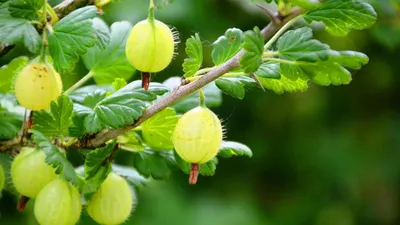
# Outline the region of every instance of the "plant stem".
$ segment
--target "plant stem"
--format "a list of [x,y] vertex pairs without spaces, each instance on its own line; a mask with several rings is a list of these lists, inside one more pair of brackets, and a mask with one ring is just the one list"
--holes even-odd
[[270,39],[269,40],[264,46],[264,47],[265,50],[269,49],[274,42],[277,41],[280,36],[291,26],[299,19],[303,17],[303,15],[299,15],[289,21]]
[[250,75],[243,72],[230,72],[225,74],[224,73],[223,77],[232,77],[243,76],[247,76]]
[[53,25],[59,21],[59,19],[53,8],[49,5],[47,1],[46,2],[46,10],[48,14],[49,14],[51,19],[50,20],[50,24]]
[[208,72],[214,69],[216,67],[207,67],[209,68],[204,68],[199,70],[195,73],[195,77],[196,76],[207,73]]
[[93,75],[92,71],[88,71],[90,72],[87,74],[76,83],[63,93],[66,95],[70,94],[72,92],[83,85],[85,83],[92,78],[94,74]]
[[204,93],[202,89],[199,89],[199,93],[200,105],[201,107],[205,107],[206,106],[205,103],[205,97]]
[[150,21],[154,21],[155,17],[154,16],[154,9],[156,8],[154,4],[153,0],[150,0],[149,8],[148,19]]
[[277,51],[267,51],[263,53],[263,57],[269,57],[278,56],[280,53]]

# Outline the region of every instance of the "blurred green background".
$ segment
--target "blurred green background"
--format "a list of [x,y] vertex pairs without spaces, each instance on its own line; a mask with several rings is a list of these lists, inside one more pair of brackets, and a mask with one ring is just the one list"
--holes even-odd
[[[127,224],[144,225],[359,225],[391,225],[400,224],[400,113],[400,71],[400,0],[377,0],[372,2],[378,13],[378,23],[367,31],[354,31],[347,37],[332,37],[320,27],[316,27],[316,37],[338,50],[356,50],[366,53],[370,58],[370,63],[355,74],[351,85],[323,87],[312,85],[306,93],[277,95],[271,92],[251,92],[241,101],[225,95],[223,106],[214,110],[224,121],[227,131],[227,139],[244,143],[252,149],[254,154],[252,159],[245,158],[221,159],[214,177],[200,177],[197,186],[188,186],[186,174],[176,170],[168,181],[154,183],[136,191],[140,202]],[[179,55],[168,69],[158,74],[155,80],[162,81],[171,76],[182,76],[181,67],[184,57],[184,41],[195,32],[199,32],[205,47],[205,66],[211,65],[210,52],[212,43],[229,28],[236,27],[247,31],[255,26],[264,27],[269,19],[249,0],[174,0],[172,4],[156,12],[157,18],[175,27],[180,33]],[[110,25],[115,21],[127,20],[133,24],[146,17],[148,0],[122,0],[105,7],[102,18]],[[16,197],[4,191],[0,204],[0,225],[35,225],[31,202],[23,213],[15,212]],[[75,73],[63,76],[65,87],[70,85],[86,73],[81,64]],[[79,225],[95,224],[88,216],[83,216]],[[118,157],[122,161],[128,161],[130,157],[123,153]],[[76,165],[82,162],[82,158],[74,157]],[[16,49],[8,57],[18,53]],[[137,73],[133,79],[140,79]]]

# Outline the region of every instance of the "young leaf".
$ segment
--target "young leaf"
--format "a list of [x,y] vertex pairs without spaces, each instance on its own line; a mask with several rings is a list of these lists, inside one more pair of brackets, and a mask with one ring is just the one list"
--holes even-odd
[[161,155],[165,152],[155,152],[147,150],[139,152],[135,155],[134,161],[134,165],[140,174],[147,178],[151,177],[156,180],[161,180],[166,179],[170,176],[171,172],[168,166],[168,159],[166,159],[167,156]]
[[111,33],[109,28],[107,24],[101,19],[97,17],[92,20],[92,25],[95,31],[95,34],[97,39],[96,46],[97,46],[101,49],[105,49],[108,44],[110,40]]
[[235,28],[231,28],[226,31],[224,36],[220,36],[213,44],[212,57],[213,63],[217,66],[223,63],[229,59],[237,53],[241,48],[242,43],[244,38],[243,37],[243,32],[239,29]]
[[237,142],[227,141],[223,141],[220,148],[218,155],[224,158],[230,158],[233,156],[243,156],[252,157],[253,154],[249,147],[248,147],[245,145]]
[[185,52],[189,57],[184,60],[183,67],[184,76],[187,77],[194,76],[195,74],[201,66],[201,65],[203,61],[203,56],[202,43],[198,34],[196,32],[195,36],[191,36],[191,38],[187,39],[186,44]]
[[144,151],[144,147],[139,139],[140,139],[138,134],[132,130],[127,132],[122,135],[117,137],[117,141],[121,149],[124,150],[134,152]]
[[312,29],[308,27],[303,27],[303,28],[292,30],[287,32],[278,40],[277,45],[279,52],[281,58],[285,59],[289,59],[295,61],[302,61],[313,62],[320,61],[328,59],[330,47],[327,45],[322,43],[317,40],[313,39]]
[[44,4],[44,0],[11,0],[9,4],[9,9],[10,15],[16,18],[20,18],[25,19],[32,21],[37,19],[39,15],[39,11],[42,7]]
[[122,88],[126,86],[127,84],[127,83],[124,79],[120,78],[115,78],[113,83],[112,84],[114,91],[117,91]]
[[261,59],[264,49],[264,40],[260,31],[259,28],[255,27],[253,31],[249,31],[245,32],[244,37],[244,41],[242,45],[242,48],[247,51],[246,52],[240,59],[240,64],[243,69],[245,73],[253,73],[257,71],[259,67],[262,63],[262,57]]
[[26,57],[20,57],[13,59],[9,64],[0,68],[0,81],[1,79],[0,86],[0,92],[5,93],[9,92],[13,89],[12,86],[13,80],[15,77],[19,72],[28,62],[28,58]]
[[109,41],[104,50],[98,46],[94,46],[88,49],[88,52],[82,57],[85,65],[93,74],[95,80],[97,84],[108,84],[113,82],[115,78],[122,78],[128,80],[133,74],[135,70],[128,61],[125,54],[125,49],[126,41],[132,26],[129,22],[124,21],[122,22],[115,22],[111,27],[111,36]]
[[50,142],[43,134],[36,130],[32,130],[33,138],[34,142],[42,149],[46,157],[45,162],[50,165],[56,169],[56,173],[61,175],[64,179],[70,182],[74,185],[78,185],[78,177],[72,165],[68,160],[63,153],[61,153],[59,149]]
[[50,107],[52,112],[50,113],[44,110],[34,112],[33,120],[34,124],[33,129],[34,129],[40,132],[44,135],[49,137],[58,136],[68,136],[68,128],[72,122],[71,118],[73,110],[73,104],[71,100],[65,95],[58,96],[57,102],[52,101]]
[[143,138],[146,144],[152,148],[159,149],[173,149],[173,144],[171,138],[176,125],[179,119],[179,117],[173,108],[167,108],[160,112],[156,114],[147,120],[141,125]]
[[257,76],[264,88],[271,90],[278,94],[282,94],[285,92],[290,92],[288,93],[297,92],[303,92],[307,90],[308,88],[308,84],[307,80],[303,80],[299,78],[297,80],[293,80],[289,79],[283,74],[282,73],[280,79],[265,78],[258,76]]
[[48,32],[49,51],[54,61],[54,65],[57,71],[70,71],[78,60],[80,56],[86,53],[88,48],[93,46],[96,42],[96,37],[94,34],[94,30],[92,26],[92,18],[96,17],[97,10],[95,6],[87,6],[76,10],[59,21],[53,28],[53,30]]
[[39,34],[35,28],[30,21],[23,19],[19,18],[15,18],[10,15],[8,9],[9,2],[5,2],[7,3],[0,4],[0,37],[1,43],[14,44],[24,44],[29,51],[36,54],[39,50],[41,42],[41,38]]
[[215,83],[218,88],[225,93],[230,95],[235,98],[241,99],[242,100],[244,98],[246,89],[256,89],[258,86],[255,80],[249,77],[245,76],[237,76],[233,77],[222,77],[218,79],[217,79]]
[[333,35],[340,36],[344,36],[348,34],[351,29],[361,30],[369,27],[373,25],[376,21],[377,15],[372,6],[369,4],[360,0],[328,0],[325,2],[320,4],[320,7],[310,11],[304,17],[307,22],[310,23],[313,21],[318,21],[324,23],[327,31]]
[[[200,168],[199,173],[204,176],[213,176],[215,173],[216,167],[218,163],[218,159],[216,156],[209,161],[205,163],[200,165]],[[185,161],[174,151],[174,157],[175,163],[184,173],[189,174],[190,172],[190,170],[191,164]]]

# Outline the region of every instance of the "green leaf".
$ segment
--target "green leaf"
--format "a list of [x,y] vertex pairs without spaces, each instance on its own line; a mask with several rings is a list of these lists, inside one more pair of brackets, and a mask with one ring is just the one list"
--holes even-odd
[[89,85],[78,89],[68,95],[73,101],[79,103],[84,104],[84,100],[88,94],[96,91],[97,90],[104,90],[105,92],[110,91],[112,91],[112,86],[110,85]]
[[[289,59],[295,61],[301,61],[314,62],[318,61],[327,60],[329,56],[330,47],[327,45],[322,43],[317,40],[313,39],[312,29],[308,27],[303,27],[303,28],[292,30],[287,32],[278,40],[277,45],[279,52],[281,58],[285,59]],[[292,78],[294,79],[298,77]]]
[[68,135],[68,128],[72,122],[71,118],[73,110],[73,104],[71,100],[65,95],[58,96],[57,102],[52,101],[50,106],[51,110],[50,113],[44,110],[34,112],[33,120],[34,124],[33,129],[34,129],[40,132],[44,135],[50,137],[58,136],[63,137]]
[[278,94],[282,94],[285,92],[290,92],[288,93],[297,92],[303,92],[307,90],[308,88],[308,84],[307,80],[303,80],[299,78],[296,80],[292,80],[288,78],[283,74],[281,74],[281,78],[279,79],[265,78],[258,76],[257,76],[264,88],[271,90]]
[[113,172],[120,175],[120,176],[124,177],[129,184],[134,187],[141,187],[147,185],[150,181],[151,180],[147,179],[139,174],[134,168],[124,166],[113,164],[112,167]]
[[85,119],[85,125],[87,133],[95,133],[106,127],[109,127],[117,129],[132,123],[141,116],[146,106],[145,101],[152,101],[156,99],[158,95],[162,95],[169,90],[161,84],[151,83],[148,91],[145,91],[141,86],[141,81],[134,81],[123,88],[106,97],[96,104],[91,113],[88,114]]
[[170,176],[171,172],[168,166],[168,160],[165,158],[170,156],[165,156],[166,152],[155,152],[147,150],[139,152],[135,155],[134,161],[134,165],[140,174],[147,178],[151,177],[156,180],[161,180],[166,179]]
[[29,20],[34,20],[38,19],[39,15],[39,11],[42,7],[44,5],[44,1],[42,0],[11,0],[9,4],[9,9],[10,15],[16,18],[21,18]]
[[13,89],[12,85],[13,81],[16,76],[20,71],[28,62],[28,58],[26,57],[17,57],[19,58],[14,58],[9,64],[4,66],[0,68],[0,81],[1,79],[0,86],[0,92],[6,93],[11,91]]
[[124,21],[113,23],[111,27],[111,36],[109,41],[104,50],[98,46],[94,46],[88,49],[88,52],[82,57],[85,65],[87,69],[91,71],[97,84],[109,84],[113,82],[115,78],[122,78],[126,80],[131,78],[135,70],[128,61],[125,54],[125,49],[126,41],[130,32],[132,26],[129,22]]
[[88,48],[93,46],[97,41],[94,30],[92,26],[92,19],[97,15],[97,10],[95,6],[88,6],[75,10],[55,24],[52,31],[48,33],[49,50],[54,61],[54,65],[57,71],[70,71],[78,60],[80,56],[86,53]]
[[369,27],[373,25],[376,21],[377,15],[372,6],[369,4],[360,0],[328,0],[323,3],[317,8],[308,12],[304,17],[307,22],[310,23],[313,21],[318,21],[324,23],[327,31],[333,35],[340,36],[344,36],[348,34],[351,29],[361,30]]
[[120,146],[121,149],[124,150],[134,152],[143,151],[144,149],[144,147],[141,142],[138,134],[132,130],[131,130],[117,137],[117,141]]
[[143,122],[141,126],[142,130],[142,133],[145,143],[152,148],[159,149],[173,149],[172,136],[173,132],[178,121],[179,117],[173,108],[167,108],[162,111],[156,114],[144,122]]
[[8,4],[7,2],[0,5],[0,37],[1,43],[6,43],[11,45],[14,44],[24,44],[29,51],[36,54],[39,50],[41,43],[41,38],[39,34],[35,28],[30,21],[23,19],[19,18],[15,18],[10,15],[8,9]]
[[[200,165],[200,168],[199,173],[204,176],[213,176],[215,173],[216,167],[218,163],[218,159],[216,156],[209,161],[205,163]],[[174,151],[174,159],[176,164],[184,173],[189,174],[190,172],[191,164],[185,161]]]
[[33,138],[34,142],[42,149],[46,157],[45,162],[50,165],[56,169],[56,173],[61,175],[64,179],[70,182],[74,185],[78,185],[78,177],[72,165],[65,156],[65,154],[61,153],[59,149],[51,143],[51,141],[46,138],[43,134],[36,130],[32,130]]
[[19,115],[15,113],[0,108],[0,122],[1,126],[0,133],[0,140],[5,139],[11,139],[18,135],[19,131],[21,130],[23,118]]
[[245,145],[237,142],[227,141],[223,141],[220,148],[218,155],[224,158],[230,158],[233,156],[243,156],[252,157],[253,154],[249,147],[248,147]]
[[187,39],[186,44],[185,52],[189,57],[184,60],[183,67],[184,76],[186,77],[190,77],[195,75],[195,74],[201,66],[201,65],[203,61],[203,56],[202,43],[198,34],[196,32],[195,36],[191,36],[191,38]]
[[293,3],[291,4],[296,5],[302,8],[310,10],[308,9],[314,9],[318,7],[320,3],[319,2],[318,0],[288,0],[288,2]]
[[265,63],[261,64],[257,71],[255,72],[255,76],[256,75],[263,78],[272,78],[279,79],[280,77],[280,64],[275,62],[271,62],[267,61],[269,62],[263,62]]
[[120,78],[115,78],[114,82],[112,84],[114,91],[117,91],[122,88],[126,86],[127,84],[127,83],[124,79]]
[[338,51],[337,54],[331,54],[330,56],[330,60],[334,62],[338,63],[345,67],[352,69],[361,69],[362,66],[368,64],[369,60],[368,56],[362,53],[353,51]]
[[246,52],[240,59],[240,64],[243,69],[245,73],[253,73],[257,71],[259,67],[262,63],[262,56],[264,49],[264,40],[260,31],[259,28],[255,27],[253,31],[249,31],[245,32],[244,37],[244,41],[242,45],[242,48],[247,51]]
[[110,40],[111,33],[109,28],[105,22],[101,19],[97,17],[92,20],[92,25],[95,31],[96,39],[97,37],[97,42],[96,44],[99,48],[104,49],[105,49],[108,44]]
[[84,99],[83,104],[88,107],[92,109],[94,109],[98,103],[106,97],[106,93],[108,93],[104,90],[96,90],[92,93],[89,93]]
[[235,28],[231,28],[226,31],[224,36],[220,36],[213,44],[212,57],[213,63],[217,66],[225,62],[237,53],[241,48],[242,43],[244,38],[243,37],[243,32],[239,29]]
[[242,99],[244,98],[246,89],[254,89],[258,87],[258,86],[255,80],[249,77],[245,76],[236,76],[234,77],[222,77],[218,79],[217,79],[215,83],[218,88],[225,93],[235,98]]
[[321,85],[325,85],[325,86],[333,84],[334,85],[339,85],[348,84],[352,81],[351,73],[339,64],[334,62],[321,62],[316,64],[310,65],[304,65],[300,67],[302,72],[306,74],[312,79],[314,83]]
[[[214,82],[213,82],[203,87],[203,91],[205,95],[205,102],[207,107],[211,108],[220,106],[222,103],[222,96],[221,92],[215,84]],[[191,94],[182,99],[172,106],[178,113],[182,113],[187,111],[198,106],[199,104],[199,92],[195,92]],[[180,82],[181,78],[177,77],[172,77],[168,79],[162,83],[167,86],[171,91],[178,85],[180,84]]]

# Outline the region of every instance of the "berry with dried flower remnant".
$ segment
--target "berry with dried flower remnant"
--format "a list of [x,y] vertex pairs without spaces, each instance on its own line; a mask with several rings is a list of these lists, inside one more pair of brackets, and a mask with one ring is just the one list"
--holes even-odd
[[48,63],[37,62],[26,65],[18,75],[15,81],[15,94],[18,101],[22,106],[30,110],[36,110],[48,109],[51,101],[56,100],[62,91],[62,83],[60,75],[57,73],[52,65]]
[[223,131],[221,122],[213,112],[204,106],[199,106],[185,113],[179,120],[175,128],[172,140],[175,149],[178,155],[184,160],[192,164],[189,182],[191,184],[196,184],[199,168],[199,164],[205,163],[207,162],[217,155],[221,145],[223,136]]
[[89,215],[99,224],[116,225],[123,223],[130,215],[136,200],[133,192],[124,178],[114,173],[110,173],[106,179],[101,185],[99,189],[94,193],[91,199],[88,204],[87,209]]

